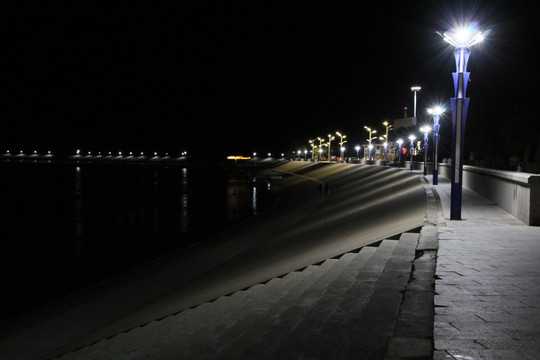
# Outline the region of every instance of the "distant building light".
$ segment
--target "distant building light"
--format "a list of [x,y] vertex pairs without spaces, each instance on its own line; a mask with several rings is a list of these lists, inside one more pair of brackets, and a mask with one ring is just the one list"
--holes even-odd
[[247,157],[245,156],[228,156],[227,159],[230,160],[236,160],[234,161],[243,160],[249,160],[252,158],[248,156]]

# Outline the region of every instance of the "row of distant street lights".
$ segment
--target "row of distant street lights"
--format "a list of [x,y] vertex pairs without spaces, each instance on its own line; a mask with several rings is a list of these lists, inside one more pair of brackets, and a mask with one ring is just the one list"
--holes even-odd
[[[9,149],[5,151],[5,155],[37,155],[35,156],[41,155],[54,156],[53,152],[51,150],[47,150],[45,154],[41,153],[37,150],[33,150],[32,152],[28,153],[20,149],[18,152],[13,152]],[[105,153],[105,156],[128,156],[126,155],[133,156],[145,156],[145,152],[136,153],[132,152],[124,153],[120,151],[114,153],[109,151],[108,153]],[[79,148],[75,152],[75,156],[104,156],[101,152],[94,153],[90,151],[83,153]],[[183,151],[180,156],[187,156],[187,151]],[[154,152],[152,156],[159,156],[158,152]],[[170,153],[166,153],[162,156],[168,157]]]
[[[441,33],[437,32],[444,40],[455,48],[454,53],[456,65],[456,70],[453,74],[455,97],[450,99],[452,114],[452,123],[451,192],[450,220],[461,220],[463,165],[464,136],[466,117],[470,99],[466,97],[466,90],[470,75],[467,71],[467,65],[470,55],[470,48],[474,45],[482,42],[489,31],[480,31],[476,23],[472,23]],[[438,150],[440,138],[439,132],[440,128],[439,119],[444,110],[440,105],[427,110],[429,114],[433,116],[433,133],[434,155],[433,184],[438,185]],[[331,158],[330,145],[334,138],[330,133],[327,145],[321,137],[308,141],[312,147],[312,158],[314,154],[317,145],[321,155],[323,146],[328,146],[329,159]],[[431,130],[428,126],[421,129],[424,134],[424,174],[426,174],[427,166],[428,135]],[[373,135],[377,131],[365,126],[364,127],[369,134],[368,145],[371,157]],[[415,86],[411,88],[414,94],[414,116],[416,119],[416,96],[421,87]],[[399,154],[401,159],[401,148],[404,140],[400,139],[396,141],[399,146]],[[416,136],[412,135],[409,137],[411,150]],[[389,127],[387,123],[386,132],[385,145],[388,138]],[[360,147],[356,145],[357,157]],[[411,171],[412,167],[412,150],[411,152]],[[386,157],[386,144],[385,146],[385,159]],[[318,140],[319,144],[314,143]],[[342,146],[342,155],[344,150]]]
[[[314,159],[315,153],[315,147],[318,147],[319,151],[319,156],[321,157],[323,152],[322,147],[328,147],[328,159],[331,160],[331,142],[336,139],[334,135],[328,134],[328,142],[326,143],[324,138],[318,137],[314,139],[307,140],[312,148],[311,152],[312,156],[312,159]],[[339,136],[340,140],[339,139],[340,151],[340,158],[344,158],[344,150],[345,152],[344,144],[348,141],[345,140],[347,136],[338,131],[336,131],[335,135]],[[304,150],[304,159],[308,158],[307,157],[307,150]],[[301,154],[301,150],[298,150],[297,154]],[[315,141],[319,141],[319,144],[316,144]]]

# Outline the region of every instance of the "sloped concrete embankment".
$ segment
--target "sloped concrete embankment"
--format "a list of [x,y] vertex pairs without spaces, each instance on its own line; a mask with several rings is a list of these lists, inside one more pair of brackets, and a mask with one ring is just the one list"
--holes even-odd
[[[266,171],[262,176],[280,174],[283,178],[271,184],[280,190],[281,197],[276,207],[263,216],[243,226],[199,246],[168,257],[134,272],[125,278],[116,280],[97,287],[79,297],[75,296],[64,302],[57,303],[11,331],[0,345],[0,351],[11,359],[43,359],[58,355],[172,315],[198,305],[326,260],[423,225],[425,213],[425,192],[418,176],[394,169],[347,164],[329,164],[301,163],[285,163]],[[324,185],[328,185],[328,194],[324,190]],[[319,183],[323,190],[319,192]]]

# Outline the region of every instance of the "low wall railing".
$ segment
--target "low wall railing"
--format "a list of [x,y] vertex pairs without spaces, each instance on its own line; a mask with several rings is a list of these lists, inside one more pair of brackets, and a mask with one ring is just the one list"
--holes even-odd
[[[528,225],[536,226],[540,226],[540,175],[520,172],[496,170],[463,165],[463,185],[475,191],[496,203],[515,217]],[[439,163],[439,175],[451,179],[451,165],[444,163]]]

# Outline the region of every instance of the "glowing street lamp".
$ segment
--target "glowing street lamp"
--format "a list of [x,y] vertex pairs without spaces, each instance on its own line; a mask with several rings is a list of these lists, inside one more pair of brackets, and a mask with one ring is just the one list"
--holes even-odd
[[413,86],[412,88],[411,86],[411,91],[413,91],[414,95],[414,118],[416,118],[416,110],[417,96],[417,92],[421,90],[421,87],[419,86]]
[[389,130],[393,130],[392,125],[389,124],[388,121],[384,121],[382,124],[384,125],[386,129],[385,140],[385,155],[384,160],[387,161],[387,148],[388,134]]
[[319,140],[319,146],[318,144],[319,150],[319,161],[322,157],[322,146],[326,144],[324,144],[324,139],[323,139],[319,137],[317,137],[317,140]]
[[428,136],[431,130],[432,129],[428,126],[424,126],[420,129],[424,134],[424,175],[427,175],[427,161],[428,143]]
[[377,132],[377,130],[373,130],[370,128],[366,126],[364,126],[364,127],[369,134],[369,138],[367,139],[369,143],[370,152],[369,153],[369,158],[371,161],[371,149],[373,148],[372,143],[372,134],[378,133]]
[[312,161],[314,159],[315,147],[315,140],[308,140],[311,147],[312,147],[311,153],[311,157]]
[[414,145],[414,141],[416,138],[416,136],[415,135],[411,135],[407,138],[410,140],[410,171],[413,171],[413,155]]
[[452,133],[453,137],[452,148],[451,196],[450,215],[450,220],[461,220],[462,187],[464,138],[465,133],[466,117],[470,99],[466,97],[466,90],[470,74],[466,70],[468,60],[470,56],[469,48],[478,43],[484,40],[486,33],[482,33],[478,28],[477,23],[473,22],[471,24],[450,30],[442,34],[438,33],[444,40],[455,47],[454,55],[456,64],[456,70],[453,74],[455,97],[451,99],[453,126]]
[[359,154],[360,146],[357,145],[355,148],[357,155],[357,159],[359,159]]
[[433,116],[434,123],[433,130],[434,130],[433,137],[434,151],[433,178],[433,182],[432,180],[433,185],[438,185],[438,149],[440,137],[439,133],[440,125],[439,126],[440,115],[444,112],[443,108],[439,106],[435,106],[435,107],[428,109],[428,113]]
[[347,142],[347,140],[342,140],[346,138],[346,135],[342,135],[340,132],[336,132],[336,135],[340,136],[340,143],[339,141],[340,147],[340,151],[341,149],[340,156],[341,160],[344,156],[344,149],[343,144]]
[[328,139],[329,137],[328,144],[328,159],[331,163],[331,141],[335,139],[335,137],[330,134],[328,134]]
[[308,150],[306,148],[304,151],[304,161],[308,160],[307,159],[307,154]]
[[398,164],[398,168],[401,168],[401,160],[402,148],[403,140],[401,139],[399,139],[396,141],[399,147],[399,155]]

